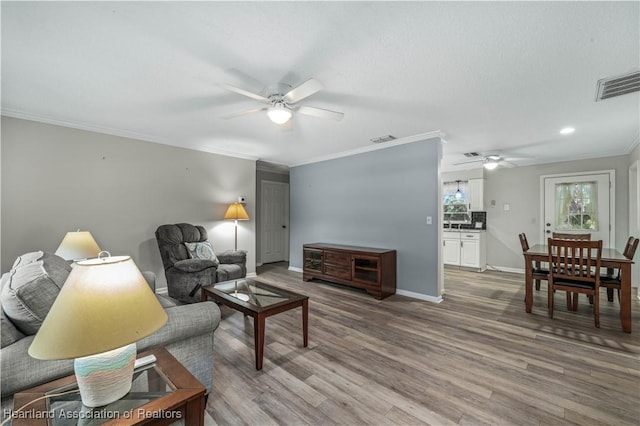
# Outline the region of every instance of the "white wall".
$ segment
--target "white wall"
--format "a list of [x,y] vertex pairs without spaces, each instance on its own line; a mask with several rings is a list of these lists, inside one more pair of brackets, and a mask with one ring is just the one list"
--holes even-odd
[[[255,218],[255,161],[183,149],[164,145],[6,117],[2,117],[1,238],[2,272],[6,272],[19,254],[36,250],[55,251],[66,232],[78,229],[90,231],[102,249],[117,255],[131,255],[140,269],[155,271],[159,288],[167,286],[154,233],[160,224],[184,222],[203,225],[209,232],[209,238],[216,251],[232,249],[234,244],[233,222],[221,220],[228,205],[240,195],[248,196],[247,210],[250,217]],[[239,221],[238,248],[248,250],[248,273],[255,272],[255,220]]]
[[[520,245],[517,235],[522,232],[526,233],[531,245],[540,242],[540,176],[544,175],[614,169],[616,174],[615,206],[616,246],[621,252],[629,235],[628,224],[628,155],[604,158],[555,163],[513,168],[501,168],[485,173],[484,203],[487,211],[488,249],[487,261],[490,266],[524,269]],[[510,205],[510,211],[504,211],[503,207],[506,202]],[[495,205],[491,206],[494,199]]]

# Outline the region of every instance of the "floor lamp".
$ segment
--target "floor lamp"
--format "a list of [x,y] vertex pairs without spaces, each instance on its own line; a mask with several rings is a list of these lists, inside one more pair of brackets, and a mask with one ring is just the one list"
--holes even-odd
[[235,220],[235,250],[239,249],[237,243],[237,238],[238,220],[249,220],[249,217],[243,205],[237,202],[230,205],[224,217],[224,220]]

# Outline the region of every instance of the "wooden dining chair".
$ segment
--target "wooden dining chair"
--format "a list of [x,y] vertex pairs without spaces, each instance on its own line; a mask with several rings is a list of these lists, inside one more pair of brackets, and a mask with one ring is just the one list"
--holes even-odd
[[[617,290],[618,303],[620,303],[621,277],[621,271],[619,267],[617,271],[608,271],[606,275],[601,276],[601,287],[607,288],[607,298],[611,303],[613,300],[613,289]],[[632,236],[630,236],[624,249],[623,254],[627,259],[632,260],[638,247],[639,239]]]
[[[548,269],[542,268],[540,262],[535,262],[532,266],[532,278],[534,281],[536,290],[540,290],[541,280],[547,281],[549,272]],[[530,249],[525,233],[519,234],[519,238],[521,245],[523,254]]]
[[593,297],[594,302],[593,306],[595,326],[600,328],[599,307],[599,300],[600,274],[602,250],[602,241],[554,239],[549,237],[548,242],[549,269],[548,292],[549,302],[548,300],[549,317],[553,319],[554,299],[554,291],[559,290],[577,294],[585,294]]
[[552,238],[556,239],[575,240],[591,240],[591,234],[589,233],[565,233],[553,232],[552,234]]
[[[555,239],[576,240],[591,240],[591,233],[569,233],[553,232],[551,236]],[[577,311],[578,307],[578,293],[571,294],[567,293],[567,307],[572,310]],[[589,300],[590,304],[593,304],[593,297],[587,296]]]

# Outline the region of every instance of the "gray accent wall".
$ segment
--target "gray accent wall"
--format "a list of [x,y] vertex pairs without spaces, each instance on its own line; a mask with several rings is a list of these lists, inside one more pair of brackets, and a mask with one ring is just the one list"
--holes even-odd
[[[433,138],[358,154],[290,168],[291,205],[290,210],[290,267],[302,268],[302,244],[320,242],[393,249],[397,250],[397,289],[439,298],[438,282],[439,274],[439,167],[441,155],[441,138]],[[433,225],[427,225],[426,216],[432,216]]]
[[[241,195],[248,196],[247,210],[250,217],[255,217],[255,161],[202,152],[137,140],[6,117],[2,117],[1,174],[1,234],[2,272],[9,270],[15,258],[26,252],[38,250],[54,252],[66,233],[78,229],[90,231],[101,248],[115,255],[131,255],[140,269],[155,271],[159,288],[167,286],[155,237],[155,229],[162,224],[184,222],[203,225],[209,231],[209,239],[217,252],[234,247],[234,221],[222,221],[227,206]],[[239,222],[238,247],[248,250],[247,272],[255,273],[255,220]]]

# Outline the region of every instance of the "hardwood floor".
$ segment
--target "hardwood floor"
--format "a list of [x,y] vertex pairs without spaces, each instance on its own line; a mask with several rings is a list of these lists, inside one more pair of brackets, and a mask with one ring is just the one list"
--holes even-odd
[[218,425],[326,425],[335,424],[354,425],[449,424],[548,425],[569,424],[592,425],[637,425],[640,420],[640,302],[633,297],[633,334],[621,332],[617,302],[607,302],[604,290],[601,295],[601,329],[594,328],[591,307],[586,298],[581,298],[578,312],[567,312],[564,292],[557,293],[554,319],[548,319],[546,281],[534,296],[533,314],[524,313],[524,276],[517,274],[490,272],[478,273],[446,269],[445,277],[446,299],[440,305],[396,295],[380,301],[358,290],[316,281],[303,283],[300,273],[287,271],[285,263],[260,267],[258,276],[267,282],[309,295],[309,348],[302,348],[301,310],[289,311],[267,319],[263,370],[255,371],[252,319],[222,306],[222,320],[215,337],[214,386],[206,408]]

